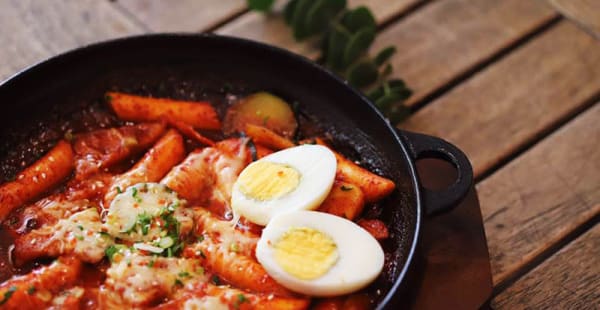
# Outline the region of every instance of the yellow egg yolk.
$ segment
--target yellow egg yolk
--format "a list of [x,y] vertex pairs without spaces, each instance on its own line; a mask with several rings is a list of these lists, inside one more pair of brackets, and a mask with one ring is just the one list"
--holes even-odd
[[337,261],[339,257],[337,247],[331,237],[315,229],[304,227],[290,227],[274,245],[274,257],[276,262],[288,273],[302,280],[310,280],[318,278],[327,273]]
[[269,162],[261,162],[259,161],[247,167],[240,175],[238,179],[240,191],[245,195],[257,200],[263,201],[275,199],[285,195],[294,190],[298,185],[300,181],[300,173],[295,169],[289,166],[281,164]]

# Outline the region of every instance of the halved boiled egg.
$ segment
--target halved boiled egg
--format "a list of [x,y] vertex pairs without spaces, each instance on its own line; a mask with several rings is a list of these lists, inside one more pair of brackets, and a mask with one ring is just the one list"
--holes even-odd
[[377,240],[372,237],[368,232],[353,222],[337,216],[317,211],[296,211],[278,215],[271,220],[264,230],[256,248],[256,257],[269,275],[282,285],[296,292],[316,296],[334,296],[346,294],[359,290],[373,281],[380,273],[384,264],[384,253]]
[[240,174],[233,187],[231,203],[235,216],[243,216],[250,221],[257,224],[266,225],[276,214],[299,210],[307,210],[317,208],[326,197],[331,189],[335,176],[337,163],[334,155],[331,150],[323,146],[307,144],[286,149],[269,155],[247,166]]

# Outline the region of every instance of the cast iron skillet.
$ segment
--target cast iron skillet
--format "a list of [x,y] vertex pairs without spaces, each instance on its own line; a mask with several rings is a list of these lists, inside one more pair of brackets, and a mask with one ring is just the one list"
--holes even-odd
[[[238,91],[262,89],[273,92],[285,98],[299,102],[302,113],[309,115],[341,145],[350,146],[352,155],[369,168],[395,181],[398,189],[373,212],[390,226],[391,237],[384,245],[389,254],[383,275],[377,281],[379,308],[395,308],[408,304],[402,292],[418,284],[409,274],[414,272],[414,263],[418,244],[422,214],[430,216],[449,210],[463,198],[472,184],[472,169],[466,156],[457,148],[439,138],[398,130],[389,124],[365,97],[330,72],[302,57],[278,48],[242,39],[211,35],[173,34],[159,34],[125,38],[87,46],[50,59],[21,72],[0,85],[0,101],[3,111],[0,115],[0,139],[5,139],[4,147],[9,147],[11,136],[16,131],[27,131],[39,121],[76,112],[81,106],[98,101],[107,90],[120,90],[152,95],[186,99],[210,97],[211,85],[243,85]],[[432,191],[422,187],[415,171],[414,161],[423,158],[438,158],[454,164],[458,172],[457,181],[445,190]]]

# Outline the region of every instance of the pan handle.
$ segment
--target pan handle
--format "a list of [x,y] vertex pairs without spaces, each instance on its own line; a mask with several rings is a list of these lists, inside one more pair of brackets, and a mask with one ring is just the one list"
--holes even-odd
[[422,134],[401,130],[397,130],[398,134],[403,140],[407,146],[410,155],[415,162],[420,159],[431,158],[440,159],[452,164],[457,170],[457,178],[455,182],[447,188],[442,190],[431,190],[421,187],[422,195],[425,211],[427,215],[433,215],[452,210],[467,194],[473,182],[473,174],[472,167],[468,159],[464,153],[454,145],[442,139]]

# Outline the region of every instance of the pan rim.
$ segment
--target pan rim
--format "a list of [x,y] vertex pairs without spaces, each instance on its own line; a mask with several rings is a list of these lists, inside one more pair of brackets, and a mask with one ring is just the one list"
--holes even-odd
[[19,83],[28,81],[27,79],[48,68],[64,66],[70,59],[80,57],[117,46],[136,42],[170,40],[209,40],[222,41],[228,44],[240,44],[263,50],[267,53],[276,53],[312,70],[316,71],[330,79],[357,98],[371,110],[384,125],[387,130],[392,134],[396,144],[400,144],[409,173],[415,195],[415,222],[410,247],[406,254],[406,260],[403,267],[394,281],[389,291],[377,306],[377,309],[385,309],[394,299],[395,295],[403,284],[411,267],[413,266],[420,236],[422,221],[422,212],[421,185],[417,176],[414,160],[410,156],[406,145],[395,128],[369,100],[359,91],[352,87],[345,81],[329,70],[303,56],[281,48],[252,40],[230,36],[207,33],[195,33],[176,32],[172,33],[155,33],[126,36],[87,44],[44,59],[26,67],[0,82],[0,94],[5,90],[10,88]]

